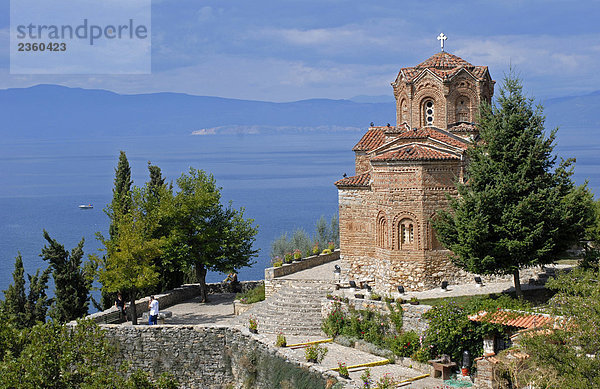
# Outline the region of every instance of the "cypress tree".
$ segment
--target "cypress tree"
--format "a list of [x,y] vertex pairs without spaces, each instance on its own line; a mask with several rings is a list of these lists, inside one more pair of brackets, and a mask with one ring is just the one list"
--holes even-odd
[[43,259],[49,262],[52,270],[52,274],[55,284],[55,296],[54,301],[50,309],[50,316],[55,320],[59,322],[67,322],[87,315],[89,303],[89,293],[91,286],[91,279],[82,267],[82,263],[84,239],[82,238],[78,245],[69,253],[63,246],[49,236],[48,232],[44,230],[43,234],[45,239],[48,243],[42,250],[42,255]]
[[126,155],[124,151],[120,151],[120,153],[117,167],[115,170],[115,175],[113,193],[113,198],[111,203],[105,211],[111,220],[111,223],[109,227],[109,233],[111,238],[115,237],[117,233],[116,229],[117,219],[121,216],[127,214],[131,207],[132,203],[131,184],[132,186],[131,171]]
[[26,327],[26,321],[25,306],[26,302],[25,287],[24,268],[22,258],[20,252],[15,259],[15,262],[13,276],[13,284],[9,285],[8,289],[4,291],[4,295],[5,299],[0,306],[9,319],[19,327]]
[[517,295],[521,295],[519,269],[554,262],[561,253],[579,242],[593,217],[592,196],[585,186],[576,187],[571,179],[574,160],[561,161],[556,167],[556,158],[553,154],[556,129],[545,135],[542,107],[533,107],[532,100],[523,95],[520,80],[510,75],[505,78],[496,106],[483,105],[479,125],[481,140],[468,151],[467,184],[457,184],[458,197],[451,201],[451,211],[442,211],[433,223],[440,241],[453,252],[452,260],[458,266],[472,273],[513,275]]

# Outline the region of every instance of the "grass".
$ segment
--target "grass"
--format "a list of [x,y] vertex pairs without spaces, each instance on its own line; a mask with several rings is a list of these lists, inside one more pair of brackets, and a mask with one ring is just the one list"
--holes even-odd
[[[433,306],[437,306],[442,304],[445,301],[454,300],[458,305],[463,305],[472,300],[472,299],[489,297],[493,298],[500,294],[494,293],[490,294],[452,297],[436,298],[418,300],[421,304]],[[556,292],[543,288],[541,289],[523,290],[524,298],[525,300],[530,302],[534,306],[538,306],[545,305]],[[510,296],[511,298],[516,299],[516,292],[510,292],[508,293],[501,293],[501,294]]]
[[265,300],[265,287],[263,283],[258,286],[243,293],[238,293],[235,298],[239,300],[244,304],[250,304]]

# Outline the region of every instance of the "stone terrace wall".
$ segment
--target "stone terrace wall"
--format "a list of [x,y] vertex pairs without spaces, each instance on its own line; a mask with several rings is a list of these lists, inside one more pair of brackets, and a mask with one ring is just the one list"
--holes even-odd
[[280,285],[277,281],[276,278],[285,276],[304,270],[330,262],[340,259],[340,250],[336,249],[330,254],[320,255],[316,255],[304,258],[300,261],[295,261],[289,264],[284,264],[279,267],[271,267],[265,269],[265,296],[268,297],[275,293]]
[[[162,294],[158,294],[154,296],[159,302],[160,309],[163,309],[180,303],[192,299],[200,294],[200,289],[199,284],[187,284]],[[114,322],[107,318],[117,316],[117,310],[114,306],[106,310],[92,314],[87,317],[98,323]],[[231,293],[231,288],[229,283],[208,283],[207,288],[208,294],[225,293]],[[149,297],[145,297],[136,301],[136,311],[139,317],[148,310],[148,305]],[[263,283],[262,279],[261,281],[246,281],[240,282],[241,290],[243,292]]]
[[140,369],[158,375],[163,372],[171,372],[179,382],[182,389],[193,388],[222,389],[227,388],[255,388],[260,389],[283,388],[312,389],[325,388],[328,380],[332,379],[307,364],[289,361],[274,347],[261,342],[258,338],[245,331],[223,326],[194,326],[176,325],[142,326],[103,325],[107,338],[118,345],[119,362],[130,362],[130,369]]

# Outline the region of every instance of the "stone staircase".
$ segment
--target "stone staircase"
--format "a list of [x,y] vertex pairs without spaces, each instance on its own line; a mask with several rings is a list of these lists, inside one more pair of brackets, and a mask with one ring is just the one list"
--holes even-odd
[[275,333],[282,332],[287,335],[322,336],[321,325],[322,321],[321,312],[321,302],[334,288],[332,281],[312,280],[294,280],[290,279],[271,296],[264,301],[257,304],[248,311],[243,313],[235,319],[236,324],[246,326],[250,315],[258,319],[258,330],[262,333]]

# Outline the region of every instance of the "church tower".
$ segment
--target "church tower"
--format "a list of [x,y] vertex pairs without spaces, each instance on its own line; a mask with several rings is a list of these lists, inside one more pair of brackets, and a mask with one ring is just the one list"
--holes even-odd
[[448,207],[447,194],[456,195],[455,182],[463,180],[466,163],[466,151],[477,138],[478,132],[476,122],[482,101],[490,102],[493,94],[494,83],[489,74],[487,66],[476,66],[442,49],[445,37],[441,34],[442,51],[413,67],[402,68],[392,85],[396,102],[397,126],[370,127],[354,148],[356,175],[335,182],[338,189],[341,255],[350,277],[359,280],[371,279],[376,291],[389,292],[401,285],[408,290],[421,290],[440,285],[442,280],[456,282],[469,275],[452,265],[448,257],[450,252],[440,245],[431,224],[437,210]]

